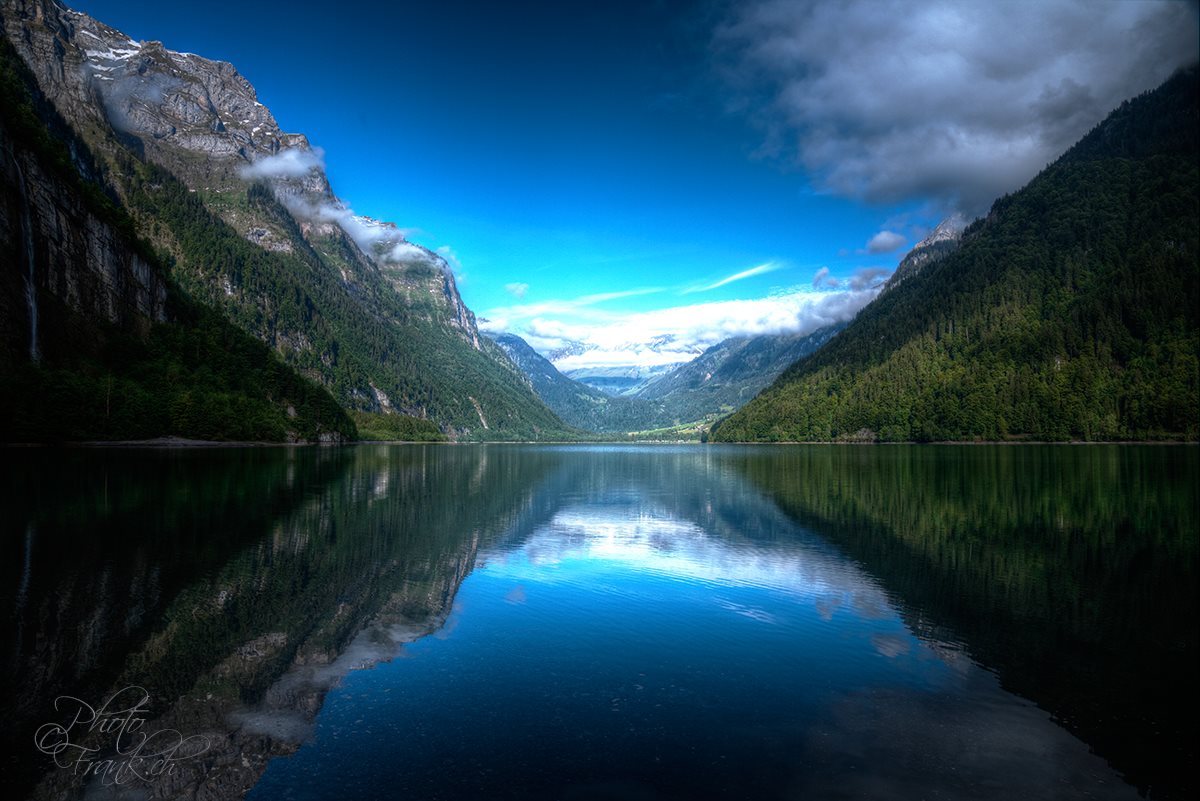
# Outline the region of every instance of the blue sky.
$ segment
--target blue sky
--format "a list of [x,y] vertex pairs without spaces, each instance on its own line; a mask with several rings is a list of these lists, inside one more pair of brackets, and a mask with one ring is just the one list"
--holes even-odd
[[231,62],[251,81],[284,130],[302,133],[325,152],[325,168],[335,192],[359,213],[396,222],[416,242],[449,254],[465,300],[478,314],[526,336],[545,351],[572,337],[620,346],[620,339],[676,334],[691,346],[711,344],[720,335],[807,327],[855,310],[871,298],[863,276],[879,280],[922,235],[952,209],[979,214],[998,193],[1016,189],[1125,97],[1153,87],[1196,53],[1194,2],[1101,3],[1066,0],[1034,4],[809,3],[762,0],[715,3],[357,3],[344,6],[207,2],[133,3],[110,0],[77,0],[74,6],[140,40]]

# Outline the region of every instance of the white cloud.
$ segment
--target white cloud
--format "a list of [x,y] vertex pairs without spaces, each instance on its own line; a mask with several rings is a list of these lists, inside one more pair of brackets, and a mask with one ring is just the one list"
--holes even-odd
[[325,167],[324,160],[324,152],[319,148],[308,149],[296,148],[287,148],[273,155],[261,158],[239,169],[239,175],[244,179],[251,180],[261,178],[295,178],[304,177],[314,170],[323,171]]
[[[406,246],[401,234],[395,226],[366,217],[356,215],[352,209],[339,201],[314,202],[301,196],[286,194],[280,196],[280,200],[297,219],[316,223],[334,223],[340,226],[363,252],[376,257],[376,244],[400,239],[399,246]],[[404,255],[403,248],[400,255]]]
[[853,276],[844,283],[853,291],[858,291],[879,288],[893,271],[889,269],[880,267],[866,267],[857,269]]
[[1035,2],[910,3],[905,0],[735,0],[713,40],[735,98],[730,109],[749,117],[767,133],[763,151],[804,165],[818,189],[874,202],[926,198],[970,212],[979,211],[999,195],[1020,187],[1124,100],[1161,83],[1175,69],[1200,57],[1195,2],[1086,0],[1039,0]]
[[351,209],[337,202],[315,202],[294,194],[277,194],[277,198],[298,221],[304,221],[316,223],[336,223],[344,227],[351,226],[358,228],[359,224]]
[[514,282],[505,285],[505,290],[515,298],[523,300],[529,288],[528,283],[518,282]]
[[[584,354],[562,357],[556,364],[562,369],[585,366],[618,365],[650,366],[688,361],[708,347],[728,338],[764,334],[809,333],[825,326],[850,319],[877,294],[881,279],[864,273],[847,282],[848,289],[836,292],[819,292],[803,288],[760,299],[691,304],[643,312],[607,312],[591,317],[577,314],[581,302],[599,297],[501,308],[487,311],[490,330],[507,330],[523,336],[531,346],[546,355],[571,343],[583,343],[591,348]],[[570,323],[551,315],[570,314]]]
[[486,312],[489,318],[509,320],[527,320],[557,315],[592,321],[613,320],[619,316],[612,312],[593,307],[607,302],[626,298],[663,292],[663,288],[649,287],[614,292],[593,294],[565,300],[558,299],[493,309]]
[[700,351],[683,348],[653,348],[643,345],[630,345],[626,347],[593,349],[581,354],[576,354],[563,357],[554,361],[556,368],[563,372],[584,368],[627,367],[634,366],[643,368],[682,364],[690,361],[698,355]]
[[537,317],[528,321],[524,327],[525,331],[538,340],[548,344],[551,349],[560,347],[569,342],[584,342],[591,336],[594,326],[584,324],[570,323],[552,319]]
[[436,253],[403,239],[407,231],[389,223],[358,215],[340,201],[314,202],[298,195],[284,194],[280,199],[296,219],[316,223],[333,223],[339,225],[363,252],[384,263],[406,264],[419,263],[434,269],[450,270],[446,253],[452,258],[454,265],[459,264],[449,246],[444,246]]
[[904,236],[889,230],[881,230],[868,241],[866,247],[866,252],[870,254],[888,253],[896,250],[905,244],[907,240]]
[[755,276],[771,272],[780,269],[784,264],[776,262],[768,262],[729,276],[716,282],[706,286],[686,289],[683,293],[687,294],[695,292],[707,291],[721,287],[731,283]]
[[[448,245],[439,246],[436,253],[405,239],[414,230],[400,228],[392,223],[357,214],[341,200],[331,196],[317,200],[284,189],[276,195],[296,219],[313,223],[338,225],[366,255],[385,264],[420,264],[433,269],[453,271],[459,281],[465,280],[460,261]],[[269,178],[294,178],[306,176],[313,170],[324,171],[324,153],[322,149],[288,148],[274,155],[259,159],[238,171],[244,179]]]
[[463,270],[461,262],[457,255],[449,245],[443,245],[436,248],[436,252],[447,264],[451,266],[454,272],[462,276]]
[[384,254],[384,260],[391,263],[409,263],[413,262],[428,263],[433,263],[438,260],[436,256],[424,248],[406,241],[401,241],[393,244]]

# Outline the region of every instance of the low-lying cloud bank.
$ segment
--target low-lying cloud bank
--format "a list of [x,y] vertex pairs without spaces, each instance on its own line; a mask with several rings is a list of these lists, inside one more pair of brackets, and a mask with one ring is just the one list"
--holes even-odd
[[[479,325],[490,331],[516,333],[563,370],[587,367],[635,366],[648,367],[689,361],[704,350],[728,338],[772,334],[806,334],[835,323],[849,320],[875,297],[890,271],[871,269],[837,284],[839,291],[820,291],[807,287],[794,287],[766,298],[692,304],[639,312],[609,312],[571,301],[552,301],[539,305],[502,307],[489,310]],[[550,314],[557,309],[570,313],[570,322]]]

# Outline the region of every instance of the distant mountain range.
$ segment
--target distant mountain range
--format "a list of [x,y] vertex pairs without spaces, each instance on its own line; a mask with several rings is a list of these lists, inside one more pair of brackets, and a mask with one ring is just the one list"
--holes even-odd
[[835,339],[782,374],[765,392],[711,429],[714,441],[1196,439],[1200,436],[1200,178],[1200,80],[1195,66],[1175,75],[1161,87],[1125,103],[1020,191],[996,201],[987,216],[967,227],[956,247],[947,240],[930,243],[902,265],[883,292]]
[[568,341],[548,353],[546,357],[563,375],[610,395],[635,395],[651,382],[699,356],[703,352],[703,348],[681,344],[673,335],[661,335],[644,342],[628,342],[615,347],[607,348],[588,342]]
[[715,418],[737,408],[757,394],[793,362],[817,350],[845,326],[839,323],[808,334],[766,335],[728,339],[704,351],[693,360],[639,381],[636,385],[618,393],[608,392],[560,372],[550,361],[536,352],[521,338],[511,334],[494,334],[496,341],[528,377],[540,398],[566,422],[581,429],[603,432],[629,432],[671,427]]
[[614,395],[564,375],[547,359],[538,353],[521,338],[511,333],[489,334],[530,380],[534,391],[564,422],[581,429],[599,432],[629,432],[674,424],[662,404],[653,404],[639,398]]

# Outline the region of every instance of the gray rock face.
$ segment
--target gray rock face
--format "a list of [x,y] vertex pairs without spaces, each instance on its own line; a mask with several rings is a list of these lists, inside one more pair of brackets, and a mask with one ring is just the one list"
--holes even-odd
[[[8,36],[37,77],[41,88],[77,130],[86,130],[89,123],[106,122],[119,132],[135,135],[151,149],[174,147],[191,154],[245,163],[274,154],[286,146],[301,146],[301,142],[282,133],[269,110],[258,102],[254,87],[229,64],[169,50],[158,42],[141,43],[83,13],[73,11],[52,0],[4,0],[4,15]],[[232,171],[224,170],[220,177],[232,178]]]
[[914,249],[928,247],[943,242],[959,240],[967,224],[965,217],[958,212],[940,222],[931,233],[919,242]]
[[133,249],[130,242],[86,207],[77,191],[44,172],[35,159],[11,145],[0,123],[0,252],[13,254],[15,264],[24,266],[26,309],[6,309],[13,317],[24,317],[28,323],[21,335],[28,341],[32,360],[37,361],[39,331],[37,321],[39,305],[50,295],[83,316],[125,326],[165,320],[167,288],[162,276]]
[[915,275],[928,264],[952,252],[957,248],[967,223],[962,215],[957,213],[940,222],[930,234],[919,242],[902,260],[893,274],[884,285],[883,291],[888,291],[907,279]]
[[360,245],[379,267],[382,274],[397,292],[404,294],[424,289],[435,296],[448,313],[446,323],[459,329],[476,350],[480,349],[478,329],[474,313],[465,306],[458,292],[452,269],[441,255],[407,240],[402,232],[395,224],[365,216],[353,216],[344,225]]

